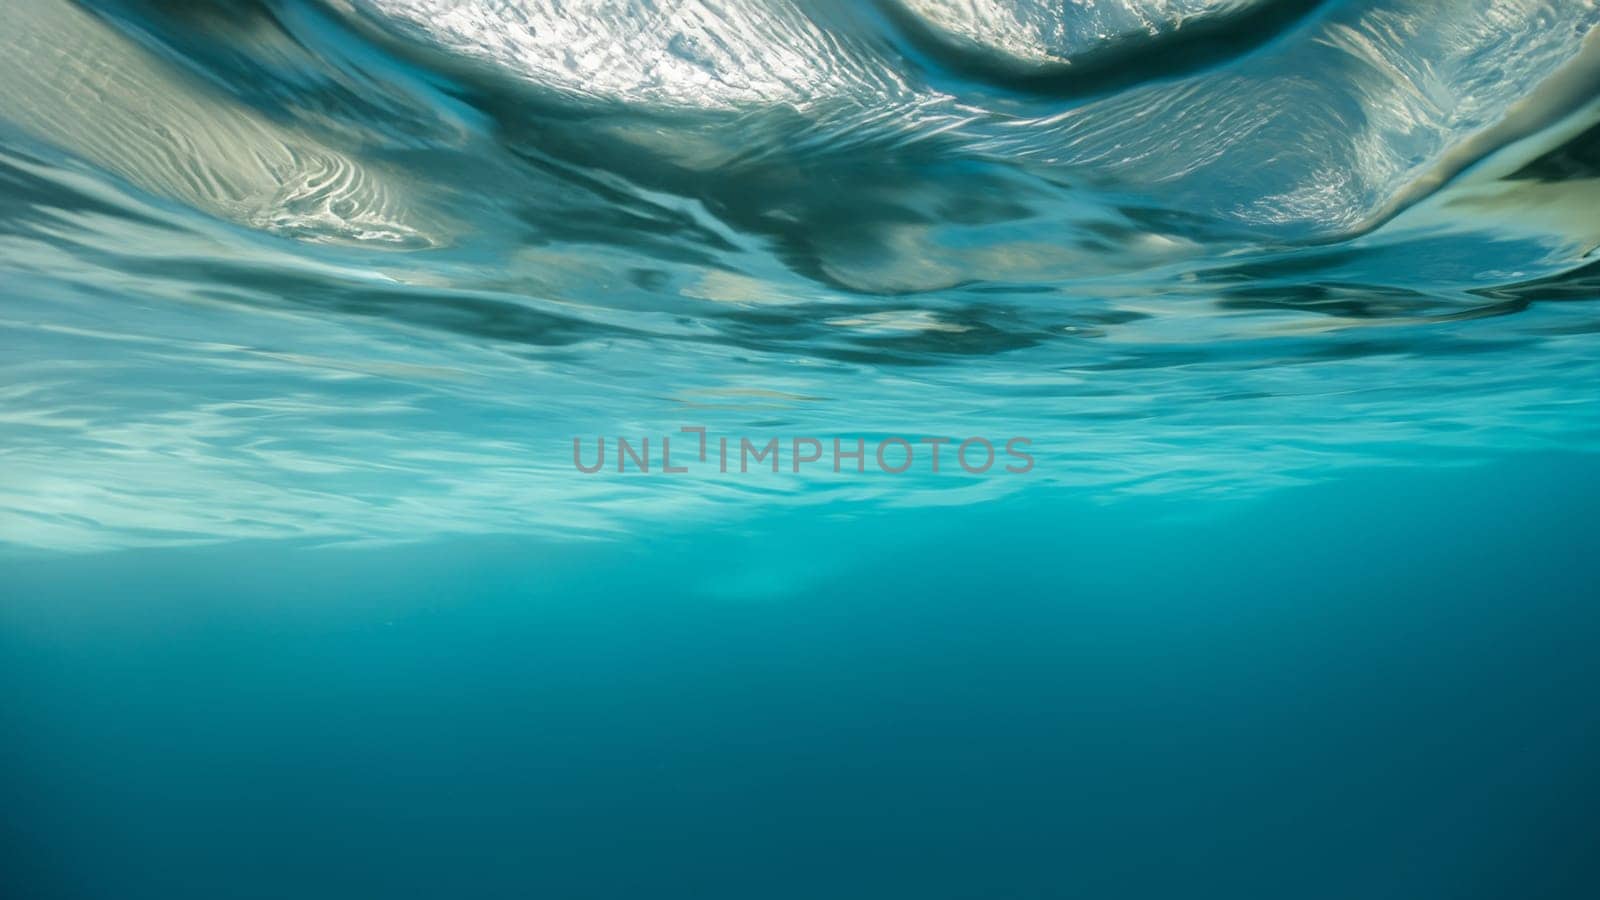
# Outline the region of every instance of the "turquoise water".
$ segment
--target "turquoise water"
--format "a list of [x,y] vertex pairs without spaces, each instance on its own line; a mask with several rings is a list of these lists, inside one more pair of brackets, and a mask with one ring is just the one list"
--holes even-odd
[[805,511],[730,530],[682,529],[647,540],[578,546],[512,538],[451,540],[419,548],[307,551],[272,543],[27,561],[11,569],[17,592],[0,617],[8,690],[0,764],[10,876],[29,897],[1077,897],[1590,897],[1599,877],[1591,816],[1599,726],[1593,514],[1600,492],[1590,457],[1526,456],[1467,471],[1375,473],[1214,507],[1150,498],[1103,507],[1068,494],[1015,499],[943,517],[904,512],[833,521]]
[[0,815],[0,895],[27,897],[862,897],[1575,898],[1595,896],[1596,689],[1600,298],[1600,11],[1591,2],[1256,2],[440,0],[12,0],[0,44]]

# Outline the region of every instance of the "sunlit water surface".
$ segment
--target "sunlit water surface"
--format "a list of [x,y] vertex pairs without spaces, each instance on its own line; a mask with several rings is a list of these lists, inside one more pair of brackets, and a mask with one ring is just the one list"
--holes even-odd
[[[1513,449],[1590,449],[1596,439],[1598,182],[1596,5],[1582,2],[1178,3],[583,3],[354,0],[324,4],[18,0],[0,44],[0,267],[3,271],[0,539],[31,548],[74,551],[240,539],[401,540],[455,534],[631,535],[673,518],[716,522],[847,499],[946,508],[1045,485],[1110,500],[1132,494],[1239,495],[1394,461],[1471,462]],[[830,464],[727,478],[710,466],[674,477],[583,476],[572,466],[572,438],[660,438],[688,425],[737,438],[823,439],[1028,438],[1039,464],[1025,479],[931,471],[924,459],[900,477],[832,477]]]

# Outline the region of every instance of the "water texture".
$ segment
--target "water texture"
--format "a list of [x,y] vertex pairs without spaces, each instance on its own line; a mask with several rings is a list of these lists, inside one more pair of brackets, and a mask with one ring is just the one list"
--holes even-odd
[[[627,535],[673,520],[724,521],[837,501],[950,508],[1033,487],[1071,487],[1108,502],[1134,494],[1240,496],[1375,464],[1476,462],[1507,451],[1594,447],[1600,340],[1596,335],[1600,10],[1593,2],[1054,2],[1047,0],[808,2],[354,0],[242,2],[12,0],[0,44],[0,435],[0,540],[26,549],[79,551],[247,539],[380,542],[456,534]],[[704,469],[673,477],[582,476],[572,467],[572,437],[661,437],[688,425],[754,439],[906,437],[1028,437],[1038,465],[1025,477],[970,477],[960,470],[834,476],[828,464],[732,477]]]
[[[61,900],[1593,900],[1600,895],[1600,553],[1600,3],[1568,0],[5,0],[0,5],[0,899]],[[997,454],[970,472],[960,448]]]

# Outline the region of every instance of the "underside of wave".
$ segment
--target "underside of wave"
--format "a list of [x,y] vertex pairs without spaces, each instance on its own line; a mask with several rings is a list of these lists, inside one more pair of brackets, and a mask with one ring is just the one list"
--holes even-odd
[[437,240],[411,210],[401,177],[358,162],[347,152],[262,115],[172,70],[98,19],[66,0],[11,0],[0,45],[0,117],[7,125],[73,154],[141,188],[235,223],[315,241],[360,241],[408,247],[430,246]]

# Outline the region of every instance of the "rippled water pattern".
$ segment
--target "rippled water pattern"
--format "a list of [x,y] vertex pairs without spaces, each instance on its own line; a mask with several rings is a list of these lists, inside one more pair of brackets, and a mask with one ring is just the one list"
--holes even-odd
[[[636,0],[8,1],[0,57],[0,542],[69,551],[261,537],[357,543],[488,532],[600,535],[638,532],[664,520],[720,519],[836,500],[944,508],[1036,486],[1065,486],[1110,503],[1130,494],[1241,495],[1371,464],[1471,462],[1512,449],[1594,449],[1600,376],[1600,114],[1595,2],[1292,2],[1288,0],[886,0],[863,2]],[[691,424],[734,435],[1029,437],[1040,465],[1024,479],[915,471],[903,475],[581,476],[570,463],[574,435],[664,435]]]

